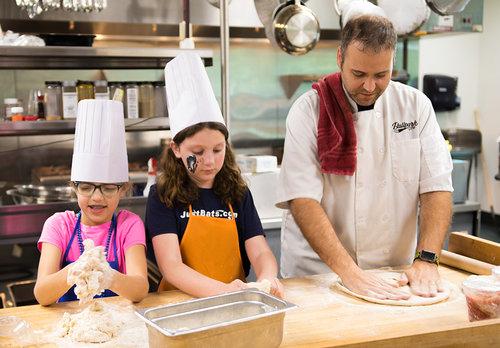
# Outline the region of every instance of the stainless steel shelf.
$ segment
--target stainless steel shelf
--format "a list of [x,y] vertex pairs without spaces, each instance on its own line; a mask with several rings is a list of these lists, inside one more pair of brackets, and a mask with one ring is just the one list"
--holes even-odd
[[[76,120],[62,120],[58,121],[32,121],[10,122],[0,122],[0,136],[17,136],[40,135],[67,134],[74,134]],[[125,119],[125,127],[127,132],[140,131],[169,130],[169,121],[168,117],[154,117],[152,118]]]
[[[166,63],[185,50],[181,49],[163,48],[135,47],[62,47],[57,46],[31,47],[3,46],[0,51],[0,69],[163,69]],[[210,50],[195,50],[202,58],[206,66],[211,66],[213,63],[213,52]]]

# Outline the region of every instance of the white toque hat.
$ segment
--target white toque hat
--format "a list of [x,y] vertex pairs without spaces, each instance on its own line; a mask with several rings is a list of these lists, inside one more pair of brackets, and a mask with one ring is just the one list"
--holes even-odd
[[204,122],[217,122],[225,124],[219,105],[216,99],[206,71],[199,55],[193,52],[183,52],[166,64],[165,71],[166,93],[171,135],[173,139],[177,133],[193,125]]
[[78,103],[77,115],[71,173],[71,181],[79,181],[103,183],[119,183],[128,182],[128,164],[123,109],[123,104],[119,101],[86,99]]
[[366,0],[338,0],[338,6],[341,14],[342,22],[342,26],[345,26],[346,23],[352,19],[356,18],[363,15],[372,15],[379,16],[387,18],[387,17],[383,9]]

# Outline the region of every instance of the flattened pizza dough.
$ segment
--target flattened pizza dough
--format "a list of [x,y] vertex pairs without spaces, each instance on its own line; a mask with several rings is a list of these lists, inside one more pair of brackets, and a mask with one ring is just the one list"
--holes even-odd
[[[399,288],[402,291],[411,295],[410,299],[404,300],[400,300],[380,299],[359,294],[353,292],[343,285],[339,277],[333,286],[342,291],[350,295],[364,300],[370,302],[387,305],[402,306],[419,306],[435,304],[446,300],[449,298],[451,291],[451,285],[448,281],[444,280],[443,281],[444,292],[438,292],[435,297],[423,297],[415,295],[411,292],[410,287],[406,285]],[[397,282],[400,277],[402,272],[390,271],[372,271],[382,278],[391,283]]]

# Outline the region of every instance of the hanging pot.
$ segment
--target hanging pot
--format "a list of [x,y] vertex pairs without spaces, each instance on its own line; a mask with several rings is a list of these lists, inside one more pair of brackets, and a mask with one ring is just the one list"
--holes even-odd
[[319,22],[314,13],[299,0],[293,0],[285,3],[277,7],[274,13],[273,18],[274,39],[279,47],[288,54],[295,55],[302,55],[313,49],[319,40],[320,34],[320,29]]
[[386,15],[393,24],[398,36],[405,36],[416,32],[428,19],[430,15],[430,10],[425,1],[426,0],[378,0],[377,5],[384,11]]
[[469,2],[471,0],[426,0],[427,4],[433,11],[442,16],[455,14],[461,12]]

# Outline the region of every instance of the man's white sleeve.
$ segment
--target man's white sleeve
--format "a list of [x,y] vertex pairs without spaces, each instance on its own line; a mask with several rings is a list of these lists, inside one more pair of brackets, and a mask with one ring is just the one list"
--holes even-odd
[[310,91],[299,98],[292,106],[289,112],[286,123],[286,133],[283,158],[280,171],[277,195],[278,199],[276,206],[283,209],[289,209],[289,201],[298,198],[310,198],[321,202],[323,191],[323,177],[321,173],[320,168],[317,151],[317,139],[318,97],[315,91]]

